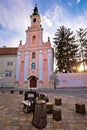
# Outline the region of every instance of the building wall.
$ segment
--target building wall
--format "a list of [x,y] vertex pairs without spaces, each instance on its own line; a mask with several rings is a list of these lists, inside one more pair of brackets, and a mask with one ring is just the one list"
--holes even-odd
[[57,80],[58,78],[59,82],[57,82],[57,87],[87,87],[87,73],[58,73],[57,76]]
[[[31,50],[31,47],[30,49],[28,48],[29,49],[24,48],[22,51],[21,47],[18,52],[19,54],[20,52],[20,60],[19,59],[18,63],[20,67],[18,67],[19,69],[19,78],[18,83],[19,81],[18,85],[20,86],[24,86],[25,78],[26,76],[26,81],[28,85],[28,78],[33,75],[37,77],[38,79],[38,83],[42,81],[44,84],[44,86],[49,86],[49,81],[50,81],[49,77],[51,72],[52,74],[53,68],[53,59],[49,59],[49,48],[51,51],[51,57],[53,54],[52,55],[52,50],[51,46],[47,46],[49,47],[40,47],[40,49],[38,49],[38,47],[34,49]],[[31,63],[34,61],[36,63],[36,67],[35,71],[34,68],[32,71],[31,67]],[[36,56],[35,59],[32,59],[32,52],[35,52]],[[25,69],[27,69],[27,74],[24,73]],[[27,54],[27,62],[26,60],[26,52]],[[25,64],[27,63],[27,67]],[[50,70],[50,74],[49,72]],[[20,62],[20,65],[19,63]],[[50,68],[52,69],[49,69]],[[18,71],[17,72],[18,74]]]
[[[0,87],[14,87],[15,86],[15,82],[16,70],[16,63],[17,55],[0,55]],[[11,71],[12,72],[12,76],[6,76],[6,72],[5,74],[6,71]],[[12,65],[7,65],[8,62],[12,62]]]

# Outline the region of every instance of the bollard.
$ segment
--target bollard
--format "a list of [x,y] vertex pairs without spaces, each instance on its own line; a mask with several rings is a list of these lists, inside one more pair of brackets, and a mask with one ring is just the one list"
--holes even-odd
[[86,112],[85,104],[75,104],[76,113],[85,114]]
[[14,90],[10,90],[10,93],[13,94],[14,92]]
[[21,90],[20,89],[19,94],[23,94],[23,90]]
[[60,106],[58,105],[62,105],[62,99],[58,99],[56,96],[55,101],[55,105]]
[[61,109],[55,108],[54,106],[53,113],[53,119],[57,121],[60,121],[62,118],[62,114]]
[[49,114],[53,113],[53,103],[51,102],[47,102],[46,105],[47,113]]

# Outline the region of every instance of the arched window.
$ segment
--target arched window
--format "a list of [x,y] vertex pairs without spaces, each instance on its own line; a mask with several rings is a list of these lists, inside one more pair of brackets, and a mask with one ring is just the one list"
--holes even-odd
[[36,64],[37,63],[33,62],[31,64],[31,69],[36,69]]
[[35,59],[36,57],[35,52],[32,52],[32,59]]
[[36,22],[36,18],[35,19],[34,17],[33,22]]
[[36,38],[35,34],[32,38],[33,42],[34,40],[35,42]]

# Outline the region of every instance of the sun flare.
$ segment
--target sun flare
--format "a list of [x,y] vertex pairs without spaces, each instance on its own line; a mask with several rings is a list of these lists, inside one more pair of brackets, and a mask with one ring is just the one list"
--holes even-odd
[[[82,63],[78,68],[79,73],[80,72],[84,71],[84,67]],[[87,69],[87,66],[85,66],[85,69]]]

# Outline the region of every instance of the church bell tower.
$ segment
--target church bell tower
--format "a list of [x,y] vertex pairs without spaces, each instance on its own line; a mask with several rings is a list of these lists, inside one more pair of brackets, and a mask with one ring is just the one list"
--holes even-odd
[[26,86],[31,88],[44,87],[49,87],[50,81],[50,75],[53,71],[53,50],[51,46],[50,39],[49,37],[47,40],[47,42],[43,42],[43,29],[41,25],[41,20],[37,6],[36,4],[30,17],[31,21],[31,23],[30,27],[27,28],[26,33],[26,41],[24,45],[21,43],[18,49],[17,61],[16,76],[16,80],[20,86]]

